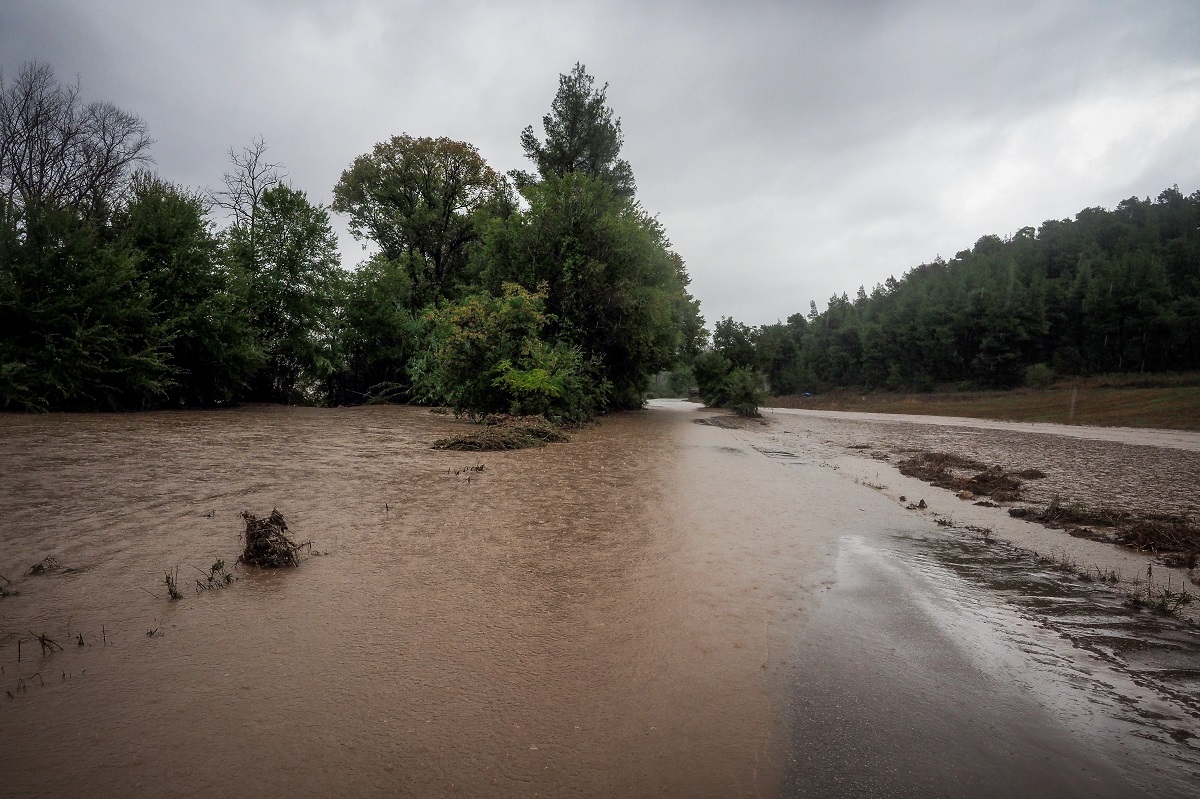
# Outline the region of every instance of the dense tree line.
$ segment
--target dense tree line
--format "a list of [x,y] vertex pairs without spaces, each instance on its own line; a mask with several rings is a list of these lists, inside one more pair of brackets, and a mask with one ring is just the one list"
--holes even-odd
[[[318,404],[418,400],[475,412],[498,410],[579,419],[613,408],[637,407],[651,375],[697,353],[704,333],[697,302],[687,293],[688,273],[660,226],[636,201],[632,168],[619,157],[623,136],[604,95],[580,64],[563,77],[540,138],[528,127],[520,140],[537,171],[497,174],[470,144],[439,138],[394,137],[354,160],[336,185],[331,209],[314,204],[269,161],[262,140],[231,154],[221,189],[200,194],[147,172],[151,142],[143,121],[106,103],[83,103],[78,86],[61,85],[46,64],[29,64],[8,83],[0,74],[0,408],[49,410],[126,409],[262,401]],[[353,234],[374,244],[379,252],[351,273],[340,268],[329,211],[348,214]]]
[[695,364],[697,382],[709,393],[734,369],[756,369],[775,395],[853,386],[870,389],[929,390],[937,383],[971,387],[1010,387],[1024,382],[1043,383],[1058,375],[1200,369],[1200,191],[1185,197],[1176,187],[1162,191],[1156,199],[1126,199],[1113,210],[1088,207],[1069,220],[1044,222],[1039,228],[1025,227],[1007,239],[988,234],[947,262],[939,257],[854,297],[834,295],[821,313],[812,302],[808,313],[791,315],[785,322],[752,329],[729,318],[716,323],[711,349]]

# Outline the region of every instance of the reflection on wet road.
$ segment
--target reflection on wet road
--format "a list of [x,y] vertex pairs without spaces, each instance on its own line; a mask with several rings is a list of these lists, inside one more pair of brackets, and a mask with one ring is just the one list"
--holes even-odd
[[1064,577],[1022,553],[940,530],[925,537],[870,540],[870,536],[846,536],[840,541],[836,582],[800,640],[793,717],[794,744],[786,793],[793,796],[1189,796],[1200,777],[1200,753],[1194,737],[1200,715],[1195,688],[1200,650],[1194,633],[1169,620],[1134,620],[1120,603],[1083,585],[1061,587]]
[[837,483],[857,489],[857,497],[841,494],[842,507],[862,502],[870,511],[857,529],[838,538],[835,576],[808,622],[799,632],[791,714],[793,739],[784,794],[794,796],[1192,796],[1200,776],[1200,641],[1196,629],[1176,619],[1128,607],[1124,595],[1087,574],[980,534],[984,531],[939,526],[912,516],[844,474],[796,442],[795,451],[779,449],[780,436],[764,437],[749,425],[744,435],[783,468],[825,500],[838,496]]

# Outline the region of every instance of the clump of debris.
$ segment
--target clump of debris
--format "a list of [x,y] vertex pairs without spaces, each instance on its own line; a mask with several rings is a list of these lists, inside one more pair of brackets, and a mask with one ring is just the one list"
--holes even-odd
[[717,427],[725,429],[740,430],[753,429],[758,426],[764,426],[770,423],[765,419],[743,415],[714,415],[693,419],[693,422],[700,425]]
[[1116,537],[1117,543],[1140,551],[1156,553],[1166,565],[1196,570],[1200,556],[1200,526],[1189,518],[1165,514],[1153,514],[1129,521],[1118,529]]
[[920,479],[933,485],[973,496],[988,496],[999,502],[1011,502],[1021,499],[1022,480],[1017,478],[1034,479],[1046,476],[1037,470],[1025,470],[1021,472],[1010,472],[999,466],[988,466],[976,460],[942,452],[920,451],[913,456],[900,462],[898,468],[902,474]]
[[1076,502],[1066,502],[1056,494],[1044,509],[1022,507],[1009,509],[1009,515],[1038,522],[1048,527],[1066,530],[1072,536],[1113,543],[1155,555],[1164,565],[1195,569],[1200,552],[1200,524],[1185,516],[1156,513],[1137,516],[1110,508],[1092,508]]
[[56,558],[52,556],[48,556],[32,566],[27,574],[32,575],[38,575],[48,573],[59,569],[60,565]]
[[246,522],[245,539],[245,549],[239,560],[244,563],[266,568],[276,568],[286,566],[298,566],[300,562],[299,551],[306,548],[311,549],[311,542],[296,544],[287,535],[288,525],[277,509],[273,509],[269,516],[261,519],[245,510],[241,515]]
[[463,451],[500,451],[543,446],[547,443],[566,442],[569,438],[560,427],[539,416],[520,416],[504,414],[492,414],[485,417],[476,430],[436,441],[433,445],[433,449]]

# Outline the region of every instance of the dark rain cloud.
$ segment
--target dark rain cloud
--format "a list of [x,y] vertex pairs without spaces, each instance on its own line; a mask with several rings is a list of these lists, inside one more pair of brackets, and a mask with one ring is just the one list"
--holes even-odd
[[[86,97],[113,101],[147,119],[154,136],[157,167],[168,178],[197,187],[219,183],[228,150],[263,135],[294,184],[325,203],[342,169],[357,155],[391,134],[444,135],[473,142],[497,169],[523,167],[517,134],[547,111],[559,75],[578,60],[609,87],[609,101],[621,117],[642,203],[662,220],[693,275],[693,288],[710,320],[728,314],[755,325],[807,310],[808,301],[874,284],[937,255],[951,256],[985,233],[1004,233],[1133,195],[1151,195],[1176,182],[1187,193],[1200,189],[1200,6],[1193,2],[862,3],[620,3],[308,2],[207,0],[182,3],[10,0],[0,7],[0,65],[9,76],[27,59],[47,60],[65,80],[78,75]],[[358,246],[345,239],[345,260],[350,267],[362,256]]]

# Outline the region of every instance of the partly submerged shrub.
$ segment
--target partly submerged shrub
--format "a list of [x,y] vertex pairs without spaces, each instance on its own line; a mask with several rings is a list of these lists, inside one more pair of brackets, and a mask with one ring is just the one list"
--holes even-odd
[[412,364],[413,378],[418,395],[427,402],[446,405],[463,414],[504,413],[580,421],[590,418],[603,408],[609,386],[597,377],[594,365],[586,362],[579,349],[559,340],[552,345],[541,337],[551,318],[545,312],[545,291],[530,292],[514,284],[506,284],[500,298],[483,291],[465,298],[457,304],[444,305],[428,312],[425,321],[431,326],[426,352]]
[[504,414],[488,415],[474,431],[435,441],[433,449],[468,451],[493,451],[519,449],[542,446],[547,443],[568,441],[568,437],[559,427],[538,416],[513,416]]

